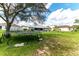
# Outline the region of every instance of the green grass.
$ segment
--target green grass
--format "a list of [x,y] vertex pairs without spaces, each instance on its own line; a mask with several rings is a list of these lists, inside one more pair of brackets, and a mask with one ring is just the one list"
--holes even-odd
[[0,38],[2,35],[2,33],[6,32],[4,30],[0,30]]
[[[79,55],[78,50],[79,52],[79,47],[78,49],[79,43],[79,32],[50,32],[52,33],[49,32],[47,33],[43,33],[46,39],[46,40],[44,41],[48,43],[45,43],[49,48],[51,52],[51,55]],[[52,46],[53,46],[53,47],[52,48]]]
[[[0,55],[9,56],[40,56],[38,55],[45,56],[50,56],[48,55],[53,56],[79,56],[79,32],[44,32],[40,33],[43,39],[42,41],[38,41],[38,37],[36,33],[30,35],[26,34],[20,34],[20,35],[13,33],[11,38],[7,40],[9,40],[9,45],[5,44],[7,43],[5,42],[1,44],[0,45]],[[25,46],[21,47],[13,47],[13,45],[17,43],[21,43],[22,42],[26,43]],[[45,50],[45,52],[41,54],[39,54],[38,50],[42,51]],[[4,32],[2,31],[0,31],[0,36],[1,34],[2,33]]]

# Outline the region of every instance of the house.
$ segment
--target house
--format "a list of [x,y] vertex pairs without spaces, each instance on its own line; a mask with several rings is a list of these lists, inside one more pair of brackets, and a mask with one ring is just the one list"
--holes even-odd
[[0,23],[0,29],[5,30],[6,30],[6,23]]
[[74,30],[74,27],[72,26],[67,25],[63,25],[59,26],[56,25],[52,26],[54,25],[50,26],[52,32],[53,31],[70,31]]
[[73,27],[68,25],[64,25],[60,26],[55,26],[61,30],[59,31],[72,31],[73,29]]
[[30,32],[30,28],[27,26],[22,25],[21,27],[20,25],[20,30],[23,31],[28,31],[29,30]]
[[30,31],[49,31],[49,27],[45,26],[41,26],[37,25],[35,26],[30,26],[28,27],[32,30]]
[[[16,24],[12,24],[11,29],[10,27],[10,31],[47,31],[48,29],[48,27],[38,25],[34,26],[30,26],[29,24],[29,26],[25,25],[20,26]],[[6,23],[0,23],[0,29],[5,30],[6,30]]]
[[40,25],[30,25],[32,26],[28,25],[30,26],[23,26],[25,25],[21,26],[21,30],[30,31],[49,31],[49,27]]
[[[20,28],[19,30],[20,26],[15,24],[12,24],[11,29],[10,27],[10,31],[16,31],[20,30]],[[6,23],[0,23],[0,29],[5,30],[6,30]]]
[[21,27],[20,26],[16,24],[12,24],[11,29],[10,27],[10,31],[21,31]]

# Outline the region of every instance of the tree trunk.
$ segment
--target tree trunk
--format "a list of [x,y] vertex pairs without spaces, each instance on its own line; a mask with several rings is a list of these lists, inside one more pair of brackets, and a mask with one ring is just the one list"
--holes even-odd
[[11,36],[10,32],[11,24],[8,24],[7,22],[6,31],[4,34],[5,37],[8,38]]

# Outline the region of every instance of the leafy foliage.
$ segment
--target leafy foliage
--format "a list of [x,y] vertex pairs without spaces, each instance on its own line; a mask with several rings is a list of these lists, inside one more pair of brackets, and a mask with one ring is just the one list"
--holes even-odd
[[77,18],[74,23],[79,23],[79,20]]
[[0,3],[0,7],[1,7],[3,11],[3,15],[0,15],[0,17],[8,23],[13,23],[14,19],[16,19],[18,16],[20,19],[21,20],[26,20],[30,19],[34,21],[33,17],[31,16],[35,16],[39,18],[36,20],[45,20],[46,16],[45,14],[48,14],[49,10],[46,9],[44,3]]
[[1,18],[5,21],[7,25],[6,26],[6,32],[4,36],[8,36],[11,34],[9,33],[10,31],[11,26],[15,20],[16,22],[18,17],[21,21],[22,20],[28,21],[27,20],[34,22],[36,25],[38,21],[38,23],[43,23],[43,20],[44,22],[46,17],[45,13],[46,15],[49,11],[45,8],[45,4],[43,3],[0,3],[0,6],[2,10],[0,11],[4,14],[0,14],[0,18]]
[[52,31],[59,31],[57,32],[61,31],[58,27],[54,27],[54,30]]

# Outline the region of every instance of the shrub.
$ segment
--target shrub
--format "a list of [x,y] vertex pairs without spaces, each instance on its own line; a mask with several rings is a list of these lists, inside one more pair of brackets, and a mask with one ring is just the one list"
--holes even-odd
[[8,44],[20,43],[25,42],[38,42],[40,40],[38,39],[42,37],[41,34],[28,34],[30,35],[24,34],[23,35],[21,34],[13,36],[12,37],[8,39]]
[[55,27],[53,31],[58,31],[59,33],[60,29],[56,27]]

